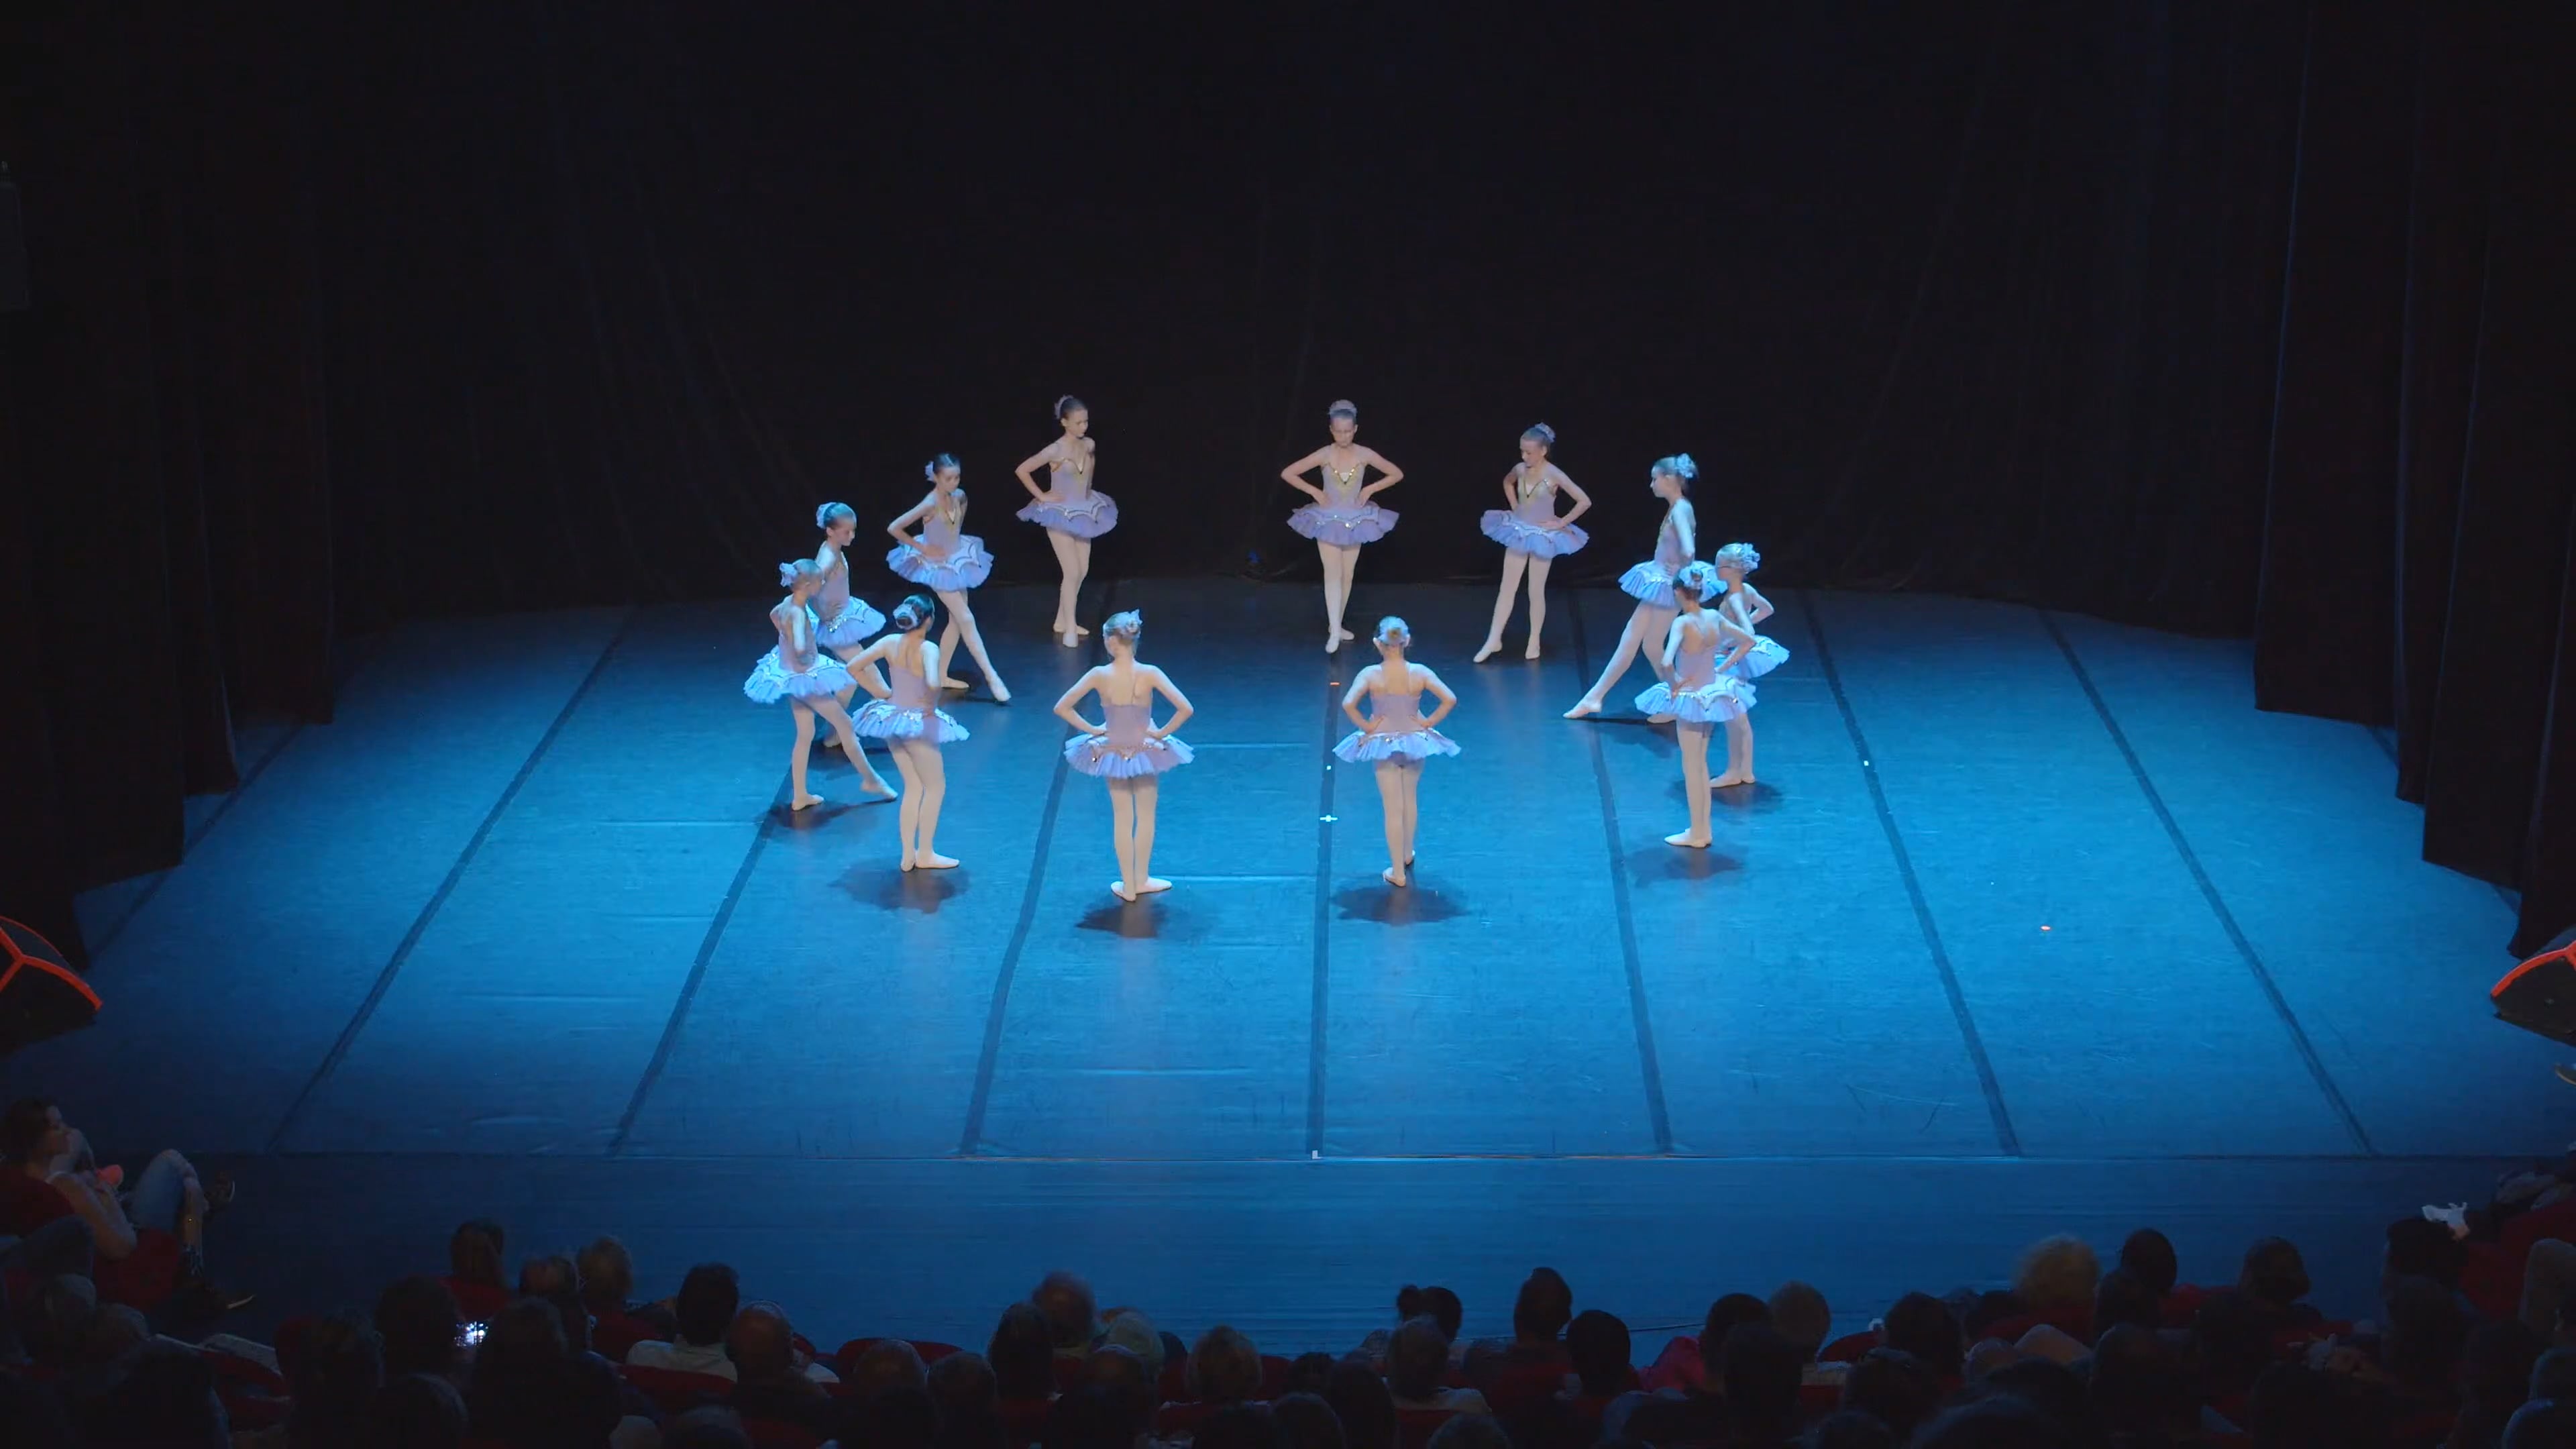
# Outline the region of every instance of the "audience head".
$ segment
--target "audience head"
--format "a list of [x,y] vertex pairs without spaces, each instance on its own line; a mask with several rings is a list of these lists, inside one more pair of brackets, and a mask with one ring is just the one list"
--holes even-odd
[[1831,1335],[1831,1313],[1826,1299],[1819,1290],[1803,1282],[1793,1280],[1776,1290],[1768,1301],[1767,1308],[1772,1325],[1790,1342],[1803,1350],[1807,1359],[1812,1360]]
[[439,1373],[419,1372],[392,1378],[369,1403],[367,1415],[372,1437],[365,1441],[375,1449],[459,1449],[469,1421],[463,1400],[452,1381]]
[[726,1264],[706,1263],[690,1268],[673,1303],[678,1335],[689,1344],[708,1348],[724,1342],[726,1333],[740,1307],[739,1281],[735,1270]]
[[1449,1344],[1434,1320],[1419,1316],[1400,1325],[1390,1339],[1386,1353],[1386,1376],[1390,1390],[1399,1401],[1421,1401],[1435,1397],[1449,1366]]
[[752,1442],[739,1413],[731,1408],[719,1405],[708,1405],[691,1410],[675,1419],[663,1435],[661,1449],[752,1449]]
[[1273,1403],[1272,1410],[1287,1449],[1345,1449],[1344,1435],[1338,1419],[1325,1399],[1316,1392],[1299,1391],[1285,1394]]
[[1104,1344],[1121,1348],[1136,1356],[1143,1364],[1150,1379],[1158,1384],[1165,1366],[1166,1350],[1162,1335],[1154,1322],[1140,1311],[1128,1310],[1119,1314],[1107,1324]]
[[1554,1269],[1540,1266],[1531,1272],[1520,1287],[1513,1311],[1515,1337],[1528,1342],[1555,1341],[1573,1315],[1573,1295],[1565,1279]]
[[902,1339],[880,1338],[860,1352],[844,1379],[854,1397],[864,1400],[884,1391],[897,1388],[927,1388],[927,1370],[914,1345]]
[[1104,1346],[1093,1351],[1085,1362],[1090,1381],[1107,1389],[1118,1397],[1140,1420],[1151,1412],[1159,1398],[1154,1377],[1148,1373],[1141,1359],[1131,1351],[1117,1346]]
[[1391,1449],[1397,1437],[1397,1413],[1391,1392],[1382,1378],[1364,1363],[1348,1359],[1334,1366],[1325,1396],[1342,1427],[1346,1449]]
[[2245,1390],[2273,1359],[2272,1330],[2262,1307],[2249,1295],[2239,1289],[2212,1294],[2195,1312],[2190,1333],[2202,1373],[2211,1393],[2223,1395]]
[[1698,1344],[1699,1355],[1709,1383],[1714,1385],[1720,1378],[1720,1352],[1729,1332],[1738,1325],[1770,1323],[1770,1311],[1764,1300],[1742,1293],[1730,1293],[1714,1301],[1705,1316]]
[[1142,1426],[1129,1405],[1113,1392],[1098,1384],[1087,1384],[1064,1394],[1051,1405],[1038,1443],[1045,1449],[1132,1449],[1133,1439]]
[[1320,1397],[1328,1383],[1331,1370],[1336,1360],[1332,1354],[1311,1350],[1291,1361],[1280,1386],[1280,1394],[1303,1393]]
[[941,1358],[927,1368],[927,1389],[939,1413],[942,1443],[949,1449],[1000,1449],[1003,1440],[996,1381],[988,1361],[980,1353],[957,1352]]
[[2153,1330],[2162,1327],[2162,1297],[2132,1270],[2123,1266],[2103,1275],[2097,1287],[2092,1310],[2092,1322],[2097,1334],[2123,1323]]
[[631,1254],[622,1242],[613,1236],[602,1236],[576,1254],[576,1267],[584,1301],[595,1312],[624,1312],[633,1296],[634,1266]]
[[2382,1280],[2388,1284],[2401,1277],[2425,1277],[2449,1287],[2456,1287],[2465,1255],[2461,1244],[2447,1225],[2418,1217],[2397,1220],[2387,1228]]
[[2299,1250],[2285,1239],[2276,1237],[2261,1239],[2246,1252],[2237,1287],[2258,1307],[2284,1310],[2306,1296],[2312,1286]]
[[590,1312],[582,1299],[580,1276],[572,1258],[563,1254],[529,1259],[521,1267],[518,1291],[522,1296],[544,1300],[557,1310],[569,1349],[577,1353],[589,1349]]
[[1511,1440],[1495,1419],[1487,1415],[1459,1414],[1442,1423],[1429,1438],[1426,1449],[1514,1449]]
[[1848,1370],[1839,1400],[1842,1408],[1862,1412],[1885,1424],[1898,1437],[1909,1435],[1939,1404],[1943,1391],[1939,1378],[1924,1361],[1901,1349],[1883,1347],[1872,1349]]
[[2465,1393],[2461,1421],[2464,1431],[2454,1442],[2488,1443],[2500,1436],[2505,1420],[2529,1398],[2533,1369],[2545,1345],[2540,1335],[2516,1318],[2482,1323],[2470,1331],[2462,1360],[2461,1387]]
[[2560,1346],[2548,1349],[2534,1362],[2529,1383],[2529,1396],[2535,1399],[2561,1399],[2576,1400],[2576,1348]]
[[1902,1441],[1890,1427],[1867,1413],[1846,1409],[1839,1410],[1819,1421],[1813,1426],[1805,1443],[1808,1449],[1900,1449]]
[[2095,1349],[2090,1389],[2091,1404],[2106,1426],[2115,1432],[2139,1433],[2190,1428],[2196,1418],[2198,1401],[2179,1355],[2153,1329],[2124,1323],[2101,1335]]
[[1585,1397],[1607,1398],[1632,1387],[1633,1338],[1625,1322],[1602,1310],[1588,1310],[1574,1317],[1566,1333],[1567,1354]]
[[1961,1327],[1944,1302],[1923,1292],[1905,1294],[1889,1310],[1883,1322],[1882,1339],[1885,1346],[1907,1352],[1922,1362],[1939,1380],[1959,1377],[1965,1364]]
[[303,1333],[291,1383],[292,1406],[288,1423],[287,1440],[296,1449],[315,1449],[361,1442],[366,1438],[365,1415],[369,1403],[385,1381],[383,1340],[369,1324],[343,1314],[314,1320]]
[[1069,1271],[1057,1270],[1047,1274],[1031,1295],[1031,1300],[1045,1316],[1050,1326],[1054,1348],[1061,1352],[1081,1351],[1088,1348],[1097,1330],[1097,1304],[1091,1288],[1083,1278]]
[[1207,1331],[1190,1350],[1186,1372],[1192,1399],[1201,1403],[1216,1404],[1257,1399],[1261,1393],[1263,1372],[1257,1349],[1246,1336],[1229,1326],[1220,1325]]
[[112,1363],[153,1340],[153,1332],[149,1321],[141,1311],[129,1305],[111,1303],[102,1306],[91,1320],[82,1347],[87,1357],[98,1363]]
[[428,1275],[414,1275],[396,1281],[381,1293],[374,1311],[374,1325],[382,1341],[384,1369],[388,1381],[410,1374],[435,1374],[448,1372],[456,1362],[460,1329],[459,1313],[452,1293],[445,1283]]
[[68,1150],[69,1134],[57,1104],[48,1098],[30,1097],[12,1102],[0,1117],[0,1155],[4,1155],[10,1165],[21,1167],[57,1157]]
[[37,1320],[45,1349],[60,1353],[84,1352],[99,1312],[96,1284],[90,1277],[74,1273],[66,1273],[47,1279],[36,1295]]
[[1768,1323],[1746,1323],[1729,1329],[1721,1349],[1722,1384],[1729,1414],[1739,1428],[1758,1436],[1795,1425],[1804,1362],[1798,1348]]
[[758,1302],[744,1306],[736,1313],[721,1340],[742,1384],[771,1384],[804,1379],[796,1365],[793,1327],[783,1311],[773,1303]]
[[486,1219],[474,1219],[461,1224],[450,1237],[450,1276],[458,1282],[507,1289],[509,1285],[504,1272],[504,1231],[500,1224]]
[[555,1308],[541,1300],[523,1299],[512,1303],[490,1322],[473,1360],[472,1385],[478,1398],[477,1416],[481,1415],[480,1400],[485,1395],[532,1410],[560,1386],[559,1371],[570,1355]]
[[1421,1317],[1430,1317],[1438,1324],[1445,1338],[1454,1342],[1461,1330],[1463,1319],[1463,1305],[1457,1294],[1448,1288],[1439,1286],[1419,1287],[1408,1284],[1399,1290],[1396,1301],[1398,1323]]
[[2381,1339],[2381,1365],[2403,1383],[2433,1389],[2447,1383],[2458,1364],[2467,1338],[2467,1319],[2452,1290],[2430,1278],[2404,1277],[2391,1284],[2385,1299],[2386,1321]]
[[2179,1279],[2178,1259],[2173,1245],[2165,1235],[2155,1229],[2143,1228],[2133,1232],[2123,1243],[2119,1256],[2119,1267],[2135,1275],[2160,1299],[2172,1293]]
[[[898,1385],[880,1390],[862,1401],[869,1426],[867,1449],[932,1449],[940,1437],[941,1425],[935,1405],[924,1388],[917,1385]],[[1116,1449],[1131,1449],[1131,1445],[1121,1444]]]
[[117,1379],[98,1397],[108,1408],[113,1431],[86,1435],[85,1442],[169,1446],[204,1446],[215,1449],[228,1445],[224,1411],[218,1397],[214,1373],[205,1356],[185,1346],[155,1345],[134,1353]]
[[1193,1437],[1193,1449],[1286,1449],[1285,1435],[1268,1405],[1262,1403],[1236,1402],[1219,1409],[1200,1424]]
[[2512,1418],[2502,1438],[2500,1449],[2561,1449],[2576,1441],[2576,1400],[2536,1400],[2523,1406]]
[[1044,1399],[1054,1390],[1052,1329],[1043,1313],[1034,1304],[1023,1302],[1010,1305],[1001,1316],[987,1346],[986,1357],[996,1379],[1000,1398],[1007,1402],[1030,1402]]
[[2024,1254],[2014,1277],[2014,1294],[2027,1311],[2040,1312],[2091,1307],[2100,1271],[2094,1250],[2080,1238],[2058,1234],[2032,1245]]

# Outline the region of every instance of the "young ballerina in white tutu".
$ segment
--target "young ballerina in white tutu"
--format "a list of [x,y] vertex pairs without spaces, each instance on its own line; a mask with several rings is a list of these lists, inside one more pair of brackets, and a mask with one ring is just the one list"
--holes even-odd
[[[1191,747],[1172,735],[1194,712],[1188,700],[1159,668],[1137,662],[1136,653],[1142,625],[1140,612],[1129,611],[1109,616],[1102,631],[1110,662],[1090,669],[1057,701],[1053,711],[1081,732],[1063,748],[1069,767],[1106,782],[1112,804],[1114,849],[1121,876],[1110,888],[1123,901],[1170,889],[1170,882],[1151,875],[1160,775],[1193,760]],[[1079,714],[1075,704],[1091,692],[1099,695],[1105,722],[1095,727]],[[1162,726],[1152,724],[1153,697],[1159,693],[1174,712]]]
[[[1766,675],[1791,657],[1785,647],[1757,632],[1757,626],[1775,611],[1765,598],[1749,584],[1747,576],[1760,567],[1760,554],[1750,543],[1732,542],[1717,550],[1712,564],[1726,588],[1720,610],[1734,627],[1752,639],[1751,646],[1730,659],[1726,669],[1735,676],[1749,683]],[[1713,789],[1755,784],[1753,732],[1748,712],[1727,720],[1728,755],[1726,773],[1709,783]]]
[[[1096,447],[1087,436],[1088,410],[1079,399],[1068,395],[1057,399],[1055,414],[1064,436],[1021,463],[1014,472],[1034,501],[1020,509],[1015,517],[1044,526],[1061,569],[1059,603],[1052,629],[1065,647],[1076,647],[1088,630],[1080,627],[1075,617],[1079,591],[1088,571],[1092,541],[1114,528],[1118,520],[1117,504],[1096,489]],[[1040,489],[1031,474],[1042,465],[1050,471],[1047,488]]]
[[889,684],[878,683],[872,670],[859,680],[876,698],[861,710],[852,725],[857,733],[886,741],[905,782],[899,821],[903,870],[953,868],[960,863],[935,851],[935,834],[946,790],[942,744],[968,739],[969,732],[938,708],[933,676],[940,667],[940,648],[924,637],[935,610],[930,599],[912,594],[898,604],[891,621],[897,631],[872,643],[853,664],[885,663]]
[[[1381,877],[1393,886],[1406,886],[1415,854],[1419,781],[1424,761],[1435,755],[1457,755],[1458,747],[1435,728],[1454,708],[1457,698],[1432,669],[1408,662],[1405,651],[1411,641],[1409,626],[1399,617],[1380,619],[1374,639],[1382,662],[1361,669],[1342,701],[1342,710],[1360,728],[1337,743],[1333,753],[1345,763],[1373,763],[1382,803],[1390,864]],[[1419,713],[1419,696],[1427,691],[1440,702],[1427,718]],[[1371,703],[1365,718],[1357,707],[1363,696]]]
[[[1472,661],[1479,664],[1500,650],[1502,632],[1512,612],[1516,592],[1526,572],[1530,620],[1525,659],[1539,659],[1546,611],[1545,585],[1553,560],[1585,547],[1589,535],[1572,522],[1590,508],[1589,496],[1548,459],[1556,434],[1543,422],[1526,431],[1519,440],[1522,460],[1502,481],[1508,509],[1487,511],[1481,516],[1481,532],[1506,548],[1502,579],[1487,639]],[[1572,500],[1572,507],[1560,517],[1554,500],[1561,493]]]
[[[845,662],[859,654],[884,628],[884,617],[852,593],[847,551],[854,538],[857,525],[856,512],[843,502],[829,502],[818,508],[815,521],[824,534],[813,561],[823,580],[813,605],[819,622],[818,643]],[[836,697],[846,710],[857,688],[855,680]],[[872,672],[876,665],[864,666]],[[837,745],[837,738],[826,743]]]
[[[886,557],[890,568],[908,581],[933,590],[948,615],[937,643],[943,671],[937,687],[964,689],[966,685],[945,675],[953,659],[953,645],[961,634],[997,702],[1006,704],[1011,696],[990,663],[966,593],[987,580],[993,563],[981,539],[961,532],[968,501],[961,485],[962,471],[955,457],[942,453],[925,465],[924,472],[932,487],[924,499],[887,526],[897,545]],[[919,522],[919,537],[908,536],[903,529]]]
[[1696,559],[1680,569],[1673,588],[1680,608],[1661,649],[1670,684],[1659,682],[1636,696],[1635,706],[1651,718],[1669,718],[1674,722],[1681,755],[1689,824],[1684,831],[1664,837],[1669,845],[1703,849],[1712,842],[1709,795],[1708,750],[1711,727],[1740,720],[1754,701],[1753,686],[1726,670],[1753,646],[1753,636],[1703,604],[1723,587],[1714,567]]
[[[1564,718],[1573,719],[1600,712],[1610,688],[1624,675],[1641,650],[1668,631],[1677,607],[1671,581],[1695,553],[1695,516],[1687,494],[1698,469],[1686,453],[1656,461],[1650,471],[1650,490],[1668,505],[1659,530],[1654,558],[1634,566],[1619,579],[1620,588],[1638,601],[1601,676]],[[1662,678],[1662,661],[1650,653],[1648,660]]]
[[821,656],[816,641],[820,626],[812,601],[822,587],[822,574],[809,559],[780,565],[780,580],[791,592],[768,613],[779,642],[758,661],[742,687],[747,697],[758,703],[790,702],[796,737],[790,763],[791,809],[800,811],[824,802],[808,790],[807,768],[817,714],[829,723],[847,756],[860,772],[863,791],[886,796],[893,792],[871,768],[853,733],[853,722],[839,700],[852,685],[852,674],[842,663]]
[[[1395,525],[1399,515],[1372,502],[1375,495],[1403,480],[1404,472],[1370,448],[1356,445],[1356,406],[1346,400],[1333,402],[1327,413],[1332,442],[1283,469],[1281,478],[1315,501],[1294,511],[1287,522],[1294,531],[1316,542],[1323,570],[1328,632],[1325,653],[1337,653],[1341,643],[1356,637],[1341,626],[1361,545],[1382,539]],[[1303,473],[1319,467],[1325,475],[1322,488],[1304,481]],[[1370,468],[1382,474],[1374,483],[1365,480]]]

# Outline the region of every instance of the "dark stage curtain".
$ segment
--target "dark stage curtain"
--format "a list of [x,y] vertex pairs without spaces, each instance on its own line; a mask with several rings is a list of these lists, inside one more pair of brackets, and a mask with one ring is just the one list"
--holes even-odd
[[[333,638],[421,614],[760,594],[827,497],[859,508],[864,537],[916,498],[924,456],[957,452],[1002,580],[1054,577],[1006,470],[1052,437],[1051,399],[1084,395],[1124,522],[1098,546],[1094,573],[1313,575],[1275,470],[1319,441],[1327,401],[1357,399],[1367,439],[1406,465],[1401,528],[1365,556],[1363,580],[1491,578],[1497,552],[1474,528],[1531,421],[1557,426],[1560,462],[1598,501],[1562,583],[1607,580],[1650,548],[1649,461],[1681,449],[1701,458],[1704,542],[1756,541],[1779,584],[1975,593],[2256,642],[2263,704],[2397,726],[2404,792],[2426,804],[2428,855],[2524,891],[2526,937],[2576,919],[2576,864],[2550,801],[2567,528],[2564,118],[2547,105],[2565,21],[2500,5],[1848,0],[1778,7],[1498,7],[1476,16],[1338,1],[1229,10],[1223,30],[1132,7],[592,5],[276,6],[215,19],[165,1],[15,19],[28,80],[3,99],[36,247],[37,310],[5,321],[11,450],[36,486],[8,499],[9,650],[47,699],[3,741],[60,801],[10,850],[36,896],[176,858],[182,793],[231,779],[228,721],[254,710],[327,718]],[[102,658],[149,660],[128,695],[95,688]]]
[[2565,7],[2373,3],[2318,5],[2310,15],[2256,639],[2256,695],[2263,706],[2395,727],[2399,793],[2425,806],[2425,858],[2522,891],[2514,950],[2534,951],[2576,919],[2576,515],[2576,115],[2565,82],[2576,70],[2576,22]]

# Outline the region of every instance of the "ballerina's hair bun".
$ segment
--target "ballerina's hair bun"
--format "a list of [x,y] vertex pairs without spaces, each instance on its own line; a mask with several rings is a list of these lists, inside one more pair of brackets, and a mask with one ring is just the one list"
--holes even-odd
[[935,481],[939,472],[949,470],[957,470],[960,465],[953,455],[944,452],[934,456],[924,467],[925,480]]
[[1114,614],[1104,621],[1103,627],[1104,639],[1112,637],[1121,638],[1133,643],[1141,636],[1142,620],[1141,611],[1131,610]]
[[1355,421],[1357,416],[1356,404],[1346,399],[1334,401],[1328,408],[1328,418],[1347,418]]
[[935,605],[930,599],[918,594],[906,596],[896,607],[890,617],[895,627],[901,630],[908,631],[926,624],[935,615]]
[[779,581],[782,586],[793,588],[801,579],[819,573],[811,559],[799,559],[792,562],[779,564]]
[[1732,542],[1716,551],[1714,558],[1719,564],[1731,564],[1748,575],[1760,568],[1760,555],[1753,545],[1745,542]]
[[1054,416],[1060,422],[1073,411],[1088,411],[1086,406],[1078,397],[1069,394],[1059,397],[1054,406]]
[[1409,645],[1412,638],[1407,622],[1398,616],[1386,616],[1379,621],[1374,641],[1380,645],[1401,648]]
[[1552,448],[1557,436],[1555,429],[1541,421],[1529,428],[1522,436],[1526,439],[1539,441],[1543,445]]
[[1653,474],[1675,476],[1686,482],[1695,480],[1699,473],[1698,466],[1686,452],[1658,460],[1651,470]]
[[1718,576],[1715,566],[1708,561],[1694,560],[1677,572],[1675,579],[1676,585],[1690,590],[1704,602],[1724,592],[1725,586],[1724,580]]
[[818,528],[829,529],[839,518],[846,517],[855,520],[855,511],[850,506],[840,502],[835,501],[826,503],[818,508],[815,517]]

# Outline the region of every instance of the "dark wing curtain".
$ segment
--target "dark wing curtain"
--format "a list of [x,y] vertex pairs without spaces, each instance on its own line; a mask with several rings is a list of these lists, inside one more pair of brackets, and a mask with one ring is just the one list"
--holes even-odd
[[[185,797],[236,783],[231,722],[243,711],[325,720],[331,711],[330,505],[321,421],[321,313],[301,150],[296,37],[249,15],[173,3],[106,6],[19,7],[0,27],[12,84],[0,97],[0,140],[25,199],[34,307],[0,319],[0,567],[0,652],[12,701],[0,726],[0,904],[77,957],[84,949],[69,906],[74,891],[176,863],[184,847]],[[230,117],[219,145],[194,119],[220,105]]]
[[2576,920],[2576,492],[2576,108],[2566,82],[2576,71],[2576,21],[2567,7],[2358,1],[2311,7],[2256,632],[2256,695],[2261,706],[2395,727],[2399,794],[2424,805],[2426,859],[2522,891],[2514,951],[2533,951]]

